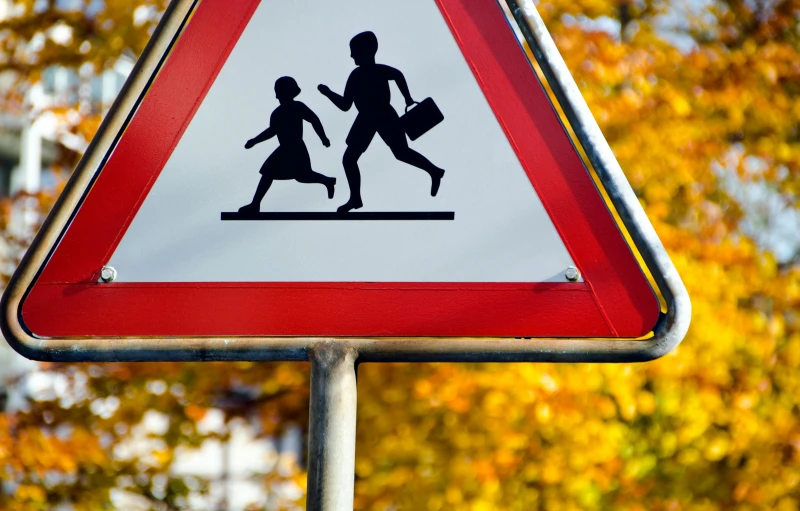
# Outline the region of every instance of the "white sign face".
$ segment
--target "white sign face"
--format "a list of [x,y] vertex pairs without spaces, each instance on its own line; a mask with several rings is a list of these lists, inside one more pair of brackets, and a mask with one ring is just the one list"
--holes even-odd
[[[118,272],[117,282],[565,282],[564,272],[573,263],[433,0],[371,0],[325,1],[262,0],[109,262]],[[417,139],[409,142],[389,108],[403,116],[406,104],[397,71],[403,77],[415,102],[431,97],[444,118]],[[362,207],[337,215],[336,209],[355,202],[351,196],[354,160],[359,172]],[[260,212],[285,213],[262,219],[252,209],[240,215],[236,211],[251,202],[258,187],[270,186],[260,203]],[[354,44],[355,59],[351,57],[351,38],[370,30],[378,41],[376,66],[369,62],[370,36],[361,36]],[[272,126],[274,136],[245,150],[245,144]],[[290,76],[302,91],[295,98],[291,80],[278,85],[283,104],[276,97],[276,80]],[[318,117],[331,147],[326,147],[309,121]],[[435,198],[430,193],[439,168],[445,171]],[[379,106],[389,86],[392,106]],[[328,199],[329,178],[336,178],[333,197]],[[310,221],[295,213],[320,213]],[[356,102],[345,112],[341,108],[349,99]],[[346,176],[343,159],[351,170]],[[302,124],[302,140],[296,129]]]

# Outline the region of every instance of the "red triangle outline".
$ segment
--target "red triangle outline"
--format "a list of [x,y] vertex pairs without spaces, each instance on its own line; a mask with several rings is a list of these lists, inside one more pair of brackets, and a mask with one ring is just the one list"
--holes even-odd
[[261,0],[203,0],[195,9],[110,155],[51,257],[22,302],[21,321],[35,335],[48,337],[335,336],[597,337],[639,337],[653,330],[659,315],[658,301],[578,154],[496,0],[435,0],[496,116],[585,281],[577,283],[98,283],[100,269],[106,264]]

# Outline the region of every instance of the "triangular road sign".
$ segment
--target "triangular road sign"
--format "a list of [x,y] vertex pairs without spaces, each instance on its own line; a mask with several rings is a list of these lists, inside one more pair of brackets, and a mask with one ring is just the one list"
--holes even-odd
[[[337,0],[313,4],[291,1],[207,0],[173,4],[109,117],[6,294],[4,329],[34,356],[58,358],[58,353],[36,354],[35,339],[82,339],[76,350],[89,354],[96,339],[142,338],[175,340],[204,337],[226,340],[208,349],[225,351],[229,341],[246,337],[318,338],[475,337],[510,338],[635,338],[664,332],[660,303],[542,86],[498,0]],[[627,185],[614,171],[604,140],[575,129],[598,173],[667,302],[667,318],[674,318],[676,303],[689,303],[679,279]],[[587,110],[552,65],[563,66],[545,33],[523,26],[566,113],[579,123]],[[668,322],[680,341],[686,327]]]

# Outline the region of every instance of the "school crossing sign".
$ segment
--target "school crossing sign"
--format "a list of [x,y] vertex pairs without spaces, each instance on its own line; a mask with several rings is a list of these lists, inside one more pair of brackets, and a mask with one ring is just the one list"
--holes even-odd
[[[358,345],[375,359],[640,360],[661,355],[680,341],[688,323],[688,301],[681,283],[539,19],[512,0],[336,0],[301,2],[293,0],[179,0],[172,4],[124,90],[4,295],[3,331],[18,350],[34,358],[82,360],[223,358],[302,359],[316,338],[338,339]],[[537,68],[554,93],[551,99],[537,75]],[[527,41],[536,59],[530,61],[522,41]]]

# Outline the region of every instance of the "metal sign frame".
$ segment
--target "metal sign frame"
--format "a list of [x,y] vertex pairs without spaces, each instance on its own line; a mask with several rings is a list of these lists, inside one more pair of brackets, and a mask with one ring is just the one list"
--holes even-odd
[[[356,350],[359,361],[522,361],[579,362],[631,362],[655,359],[670,351],[680,342],[688,328],[691,307],[685,287],[632,190],[533,4],[507,0],[507,4],[576,136],[666,302],[666,307],[649,338],[632,340],[609,339],[429,338],[347,338],[335,340]],[[21,305],[38,272],[54,249],[119,136],[196,5],[197,0],[176,0],[167,9],[151,40],[56,204],[10,282],[2,300],[2,331],[15,350],[29,358],[52,361],[274,360],[309,360],[309,349],[334,339],[314,337],[207,337],[185,338],[41,338],[27,331],[21,319]]]

